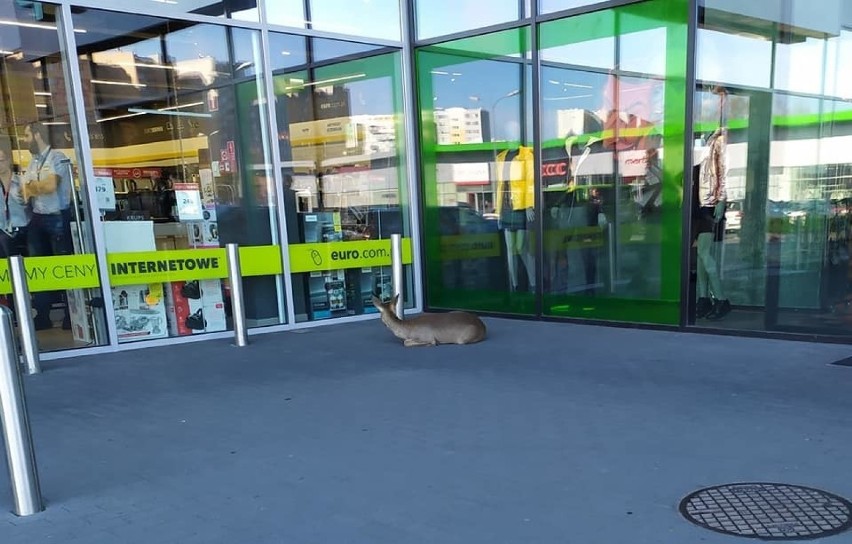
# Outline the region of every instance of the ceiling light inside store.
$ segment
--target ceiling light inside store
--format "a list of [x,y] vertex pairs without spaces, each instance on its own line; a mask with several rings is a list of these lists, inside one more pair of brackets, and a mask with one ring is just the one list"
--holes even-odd
[[35,107],[38,108],[48,108],[48,105],[44,104],[36,104]]
[[213,114],[207,113],[184,112],[178,111],[171,111],[137,108],[128,108],[128,111],[140,114],[152,114],[176,116],[189,117],[194,117],[211,118]]
[[173,66],[160,64],[152,64],[129,62],[99,62],[95,61],[95,64],[102,65],[118,66],[122,66],[144,68],[150,68],[172,70],[176,69]]
[[95,121],[98,122],[98,123],[125,118],[133,117],[141,115],[143,115],[143,113],[133,113],[129,114],[124,114],[111,117],[104,118],[98,119]]
[[6,50],[0,50],[0,55],[11,55],[15,53],[14,51]]
[[68,122],[64,122],[53,121],[49,122],[44,122],[41,124],[48,126],[67,125],[71,124]]
[[[56,30],[56,25],[40,23],[27,23],[15,21],[5,20],[0,20],[0,25],[12,26],[16,26],[28,28],[34,28],[52,30]],[[88,31],[81,29],[74,29],[74,32],[81,33],[85,33]]]
[[187,104],[172,106],[162,108],[158,108],[158,111],[162,111],[173,110],[190,107],[196,107],[194,106],[204,105],[204,101],[200,101]]
[[[313,86],[320,86],[332,83],[365,77],[367,75],[364,73],[356,74],[312,82],[306,83],[299,83],[298,86],[286,87],[283,89],[286,91],[298,89],[302,87]],[[298,80],[294,79],[290,79],[292,83],[296,83]]]
[[47,92],[43,91],[36,91],[35,90],[34,95],[39,96],[51,96],[52,93]]
[[175,0],[150,0],[157,3],[175,5],[179,3]]
[[283,55],[287,56],[291,55],[291,52],[289,51],[283,50],[285,51],[281,51],[281,55]]
[[126,86],[130,86],[140,88],[147,87],[147,84],[135,83],[124,82],[112,81],[100,80],[92,79],[91,82],[93,83],[107,85]]

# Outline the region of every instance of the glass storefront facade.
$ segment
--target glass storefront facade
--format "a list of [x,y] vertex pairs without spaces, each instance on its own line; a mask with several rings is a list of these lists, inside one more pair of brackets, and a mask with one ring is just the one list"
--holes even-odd
[[[220,337],[233,328],[224,244],[240,244],[248,326],[255,331],[283,330],[318,321],[356,319],[373,313],[372,296],[390,296],[390,234],[404,236],[406,306],[410,311],[464,309],[497,314],[840,340],[852,339],[850,254],[851,164],[844,154],[852,84],[845,75],[852,56],[852,9],[843,2],[768,1],[759,8],[731,0],[515,0],[490,3],[413,0],[151,0],[135,2],[71,1],[16,1],[0,6],[0,164],[2,257],[23,254],[28,267],[40,350],[61,358],[84,350],[115,350],[132,343],[162,344],[183,337]],[[8,305],[8,278],[0,264],[0,301]]]

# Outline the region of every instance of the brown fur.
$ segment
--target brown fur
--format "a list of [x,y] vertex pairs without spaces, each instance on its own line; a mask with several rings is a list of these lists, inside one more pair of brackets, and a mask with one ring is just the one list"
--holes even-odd
[[446,344],[466,344],[478,342],[486,338],[486,327],[480,318],[471,313],[458,311],[446,313],[422,314],[411,318],[400,320],[394,313],[398,295],[385,304],[374,296],[372,300],[375,307],[380,311],[382,320],[395,336],[403,340],[406,347]]

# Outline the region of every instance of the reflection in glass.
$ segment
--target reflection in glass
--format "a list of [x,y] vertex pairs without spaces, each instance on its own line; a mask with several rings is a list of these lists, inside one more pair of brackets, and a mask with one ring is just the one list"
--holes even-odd
[[[56,30],[60,16],[55,6],[29,3],[16,7],[5,16],[6,22],[0,29],[0,83],[4,107],[0,111],[0,189],[6,198],[0,200],[0,258],[16,255],[27,257],[55,257],[59,259],[66,255],[95,253],[84,180],[80,176],[81,168],[69,104],[69,86],[62,69],[66,63]],[[101,289],[41,292],[31,283],[32,304],[40,351],[49,351],[107,344],[109,340],[106,331]],[[11,300],[3,294],[3,305],[11,306]],[[56,265],[63,266],[68,262],[60,260]]]
[[399,5],[399,0],[310,0],[311,25],[314,29],[358,36],[363,36],[397,41],[401,39]]
[[424,39],[489,26],[495,24],[516,20],[520,17],[518,0],[494,0],[485,5],[480,0],[415,0],[415,7],[417,38]]
[[588,6],[607,1],[605,0],[539,0],[539,7],[540,13],[544,14],[564,10]]
[[684,105],[666,103],[665,98],[674,83],[665,79],[675,47],[670,41],[666,2],[648,2],[545,23],[540,26],[542,70],[541,125],[542,129],[543,311],[548,315],[663,323],[676,323],[678,318],[679,249],[676,235],[680,228],[679,183],[665,173],[681,168],[680,132],[667,116],[676,117]]
[[267,21],[271,24],[275,24],[301,28],[305,28],[307,23],[304,8],[304,0],[264,0],[265,4]]
[[[717,233],[710,248],[723,297],[730,299],[730,312],[716,312],[713,286],[708,293],[699,282],[689,317],[694,324],[711,327],[841,335],[850,335],[852,292],[850,284],[850,203],[852,199],[852,167],[845,151],[852,106],[842,98],[849,96],[849,77],[840,60],[849,57],[848,13],[837,6],[814,9],[810,3],[793,0],[788,11],[764,14],[761,22],[751,16],[752,5],[708,2],[698,35],[713,33],[713,41],[699,41],[698,63],[716,67],[711,71],[699,69],[700,81],[695,101],[696,133],[704,136],[722,123],[726,124],[724,213],[715,218]],[[713,94],[714,82],[726,82],[726,101]],[[692,264],[700,272],[701,255],[696,255]],[[733,50],[743,62],[728,62]],[[773,89],[769,84],[769,74],[774,74]]]
[[[180,0],[112,0],[110,7],[115,10],[132,9],[138,10],[142,9],[165,16],[179,17],[180,15],[187,14],[205,15],[213,17],[226,17],[239,20],[257,22],[259,18],[258,4],[257,0],[196,0],[192,1]],[[275,0],[277,4],[286,0]]]
[[[712,28],[700,28],[697,35],[696,66],[697,79],[708,81],[714,81],[726,84],[765,88],[769,86],[771,74],[772,45],[770,41],[746,35],[730,34],[716,30]],[[731,62],[732,58],[742,59],[737,62]]]
[[268,61],[269,67],[272,71],[277,71],[303,65],[307,63],[306,47],[306,38],[302,36],[272,32],[269,35],[269,43],[270,57]]
[[[274,188],[269,157],[269,140],[265,133],[264,97],[258,94],[263,87],[260,77],[260,32],[252,30],[87,9],[74,17],[75,24],[91,29],[77,43],[95,172],[102,186],[115,194],[114,203],[100,209],[107,256],[133,252],[218,248],[232,241],[246,247],[278,244]],[[170,282],[123,285],[117,282],[112,291],[119,343],[221,331],[231,328],[227,285],[217,279],[194,280],[178,275]],[[244,277],[248,326],[275,325],[283,321],[283,290],[280,276]]]
[[341,57],[354,56],[375,51],[377,46],[363,43],[321,38],[311,38],[312,52],[312,57],[314,62],[318,62],[335,59]]
[[530,124],[529,87],[531,68],[527,60],[529,39],[525,28],[447,43],[418,50],[418,60],[423,132],[422,144],[425,205],[425,231],[439,234],[426,239],[429,306],[529,313],[534,311],[534,297],[537,287],[535,230],[537,222],[534,165]]
[[[410,238],[408,194],[404,175],[400,54],[396,52],[353,60],[293,71],[275,72],[274,79],[278,141],[283,167],[285,209],[291,253],[296,321],[320,320],[375,312],[372,302],[373,295],[388,301],[392,293],[390,267],[379,264],[358,264],[358,258],[377,254],[373,241],[388,240],[394,232]],[[406,267],[406,306],[413,305],[410,267]],[[339,42],[338,50],[348,52],[349,42]],[[327,53],[332,53],[331,40],[324,40]]]

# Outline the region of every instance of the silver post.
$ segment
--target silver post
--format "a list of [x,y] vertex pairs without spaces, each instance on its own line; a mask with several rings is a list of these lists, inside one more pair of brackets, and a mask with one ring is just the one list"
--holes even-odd
[[32,312],[31,301],[23,258],[17,255],[9,257],[9,266],[15,309],[17,316],[24,360],[28,374],[37,374],[41,372],[40,361],[34,322]]
[[3,347],[0,351],[0,409],[9,472],[15,506],[13,511],[19,516],[28,516],[44,510],[36,466],[23,386],[18,360],[16,341],[12,323],[12,314],[8,308],[2,307],[0,311],[0,343]]
[[401,234],[391,234],[392,280],[393,296],[398,296],[395,312],[399,319],[403,319],[404,315],[404,295],[403,284],[404,280],[403,269],[402,246]]
[[233,323],[234,325],[235,343],[239,348],[248,345],[248,339],[245,312],[245,306],[238,244],[232,243],[226,245],[227,250],[228,274],[230,285]]

